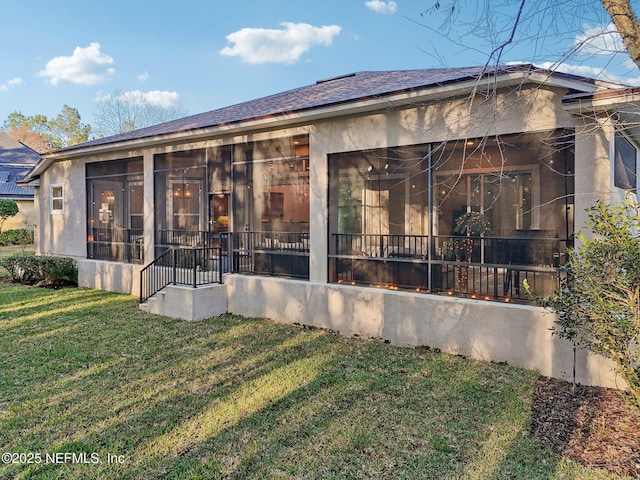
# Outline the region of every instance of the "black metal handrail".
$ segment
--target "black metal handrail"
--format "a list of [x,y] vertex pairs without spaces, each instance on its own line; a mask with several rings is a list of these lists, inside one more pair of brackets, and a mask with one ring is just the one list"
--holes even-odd
[[194,288],[200,285],[222,283],[222,273],[227,270],[225,263],[227,257],[223,256],[221,247],[207,247],[203,248],[172,248],[165,251],[140,271],[140,303],[146,302],[149,298],[169,285],[188,285]]
[[114,228],[90,228],[87,241],[87,258],[101,260],[117,261],[131,263],[144,263],[144,231],[140,229]]

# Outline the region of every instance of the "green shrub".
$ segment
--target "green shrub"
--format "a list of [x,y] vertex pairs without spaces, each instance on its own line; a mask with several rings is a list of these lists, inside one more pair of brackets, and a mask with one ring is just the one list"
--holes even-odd
[[8,230],[0,233],[0,246],[15,245],[26,245],[33,244],[34,240],[34,234],[33,230],[23,228],[23,229]]
[[56,287],[70,285],[77,285],[77,268],[75,260],[65,257],[53,257],[37,256],[29,254],[19,254],[0,259],[0,265],[8,270],[14,282],[31,285],[37,284],[41,286],[50,287]]
[[5,221],[9,218],[14,216],[18,214],[19,210],[18,206],[15,200],[5,199],[0,199],[0,232],[2,231],[2,227]]
[[589,221],[585,225],[594,234],[591,240],[581,233],[576,234],[580,243],[577,249],[570,253],[566,267],[566,276],[559,290],[540,303],[556,312],[560,335],[595,353],[600,354],[614,361],[617,373],[628,383],[629,401],[640,409],[640,236],[640,205],[629,197],[619,205],[606,205],[599,202],[588,210]]

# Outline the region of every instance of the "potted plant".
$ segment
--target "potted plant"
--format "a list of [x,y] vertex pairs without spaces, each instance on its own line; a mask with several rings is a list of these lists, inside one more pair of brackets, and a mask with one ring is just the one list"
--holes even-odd
[[[453,238],[452,243],[453,250],[457,262],[471,263],[472,259],[474,244],[474,237],[479,237],[490,233],[491,229],[490,223],[484,214],[477,212],[467,212],[458,217],[455,222],[455,226],[453,231],[455,235],[459,235],[462,238]],[[469,266],[458,265],[457,268],[458,277],[461,288],[468,289],[468,280]]]

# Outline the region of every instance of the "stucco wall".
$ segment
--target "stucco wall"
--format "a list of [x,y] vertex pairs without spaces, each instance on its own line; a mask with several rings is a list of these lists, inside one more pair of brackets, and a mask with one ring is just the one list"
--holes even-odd
[[[573,349],[571,344],[552,335],[553,315],[538,307],[368,288],[353,286],[310,283],[292,280],[236,275],[229,275],[225,280],[228,290],[228,312],[245,316],[269,318],[284,323],[296,323],[335,330],[346,336],[354,335],[388,340],[393,344],[405,346],[428,346],[449,353],[463,355],[482,360],[505,362],[515,366],[537,370],[543,375],[572,381]],[[578,352],[576,378],[579,383],[590,385],[620,386],[611,372],[612,364],[601,358]]]
[[[41,177],[41,185],[39,189],[40,205],[38,225],[40,240],[40,253],[79,258],[86,258],[86,238],[87,234],[86,219],[86,197],[84,161],[61,161],[53,164]],[[62,185],[64,189],[64,207],[62,213],[51,213],[51,185]]]
[[595,119],[583,118],[580,127],[576,129],[575,159],[576,163],[575,192],[575,220],[576,230],[581,229],[587,219],[586,209],[594,204],[597,199],[606,202],[612,201],[612,193],[614,189],[612,183],[612,163],[609,158],[612,153],[612,142],[614,133],[613,126],[609,118],[599,118]]
[[78,286],[139,296],[140,292],[140,272],[143,267],[139,265],[83,259],[77,260],[78,272]]

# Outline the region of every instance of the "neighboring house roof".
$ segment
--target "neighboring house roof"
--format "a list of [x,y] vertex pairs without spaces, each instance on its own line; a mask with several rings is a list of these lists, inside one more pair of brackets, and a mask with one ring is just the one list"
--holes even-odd
[[29,170],[41,160],[41,156],[38,153],[4,133],[0,132],[0,198],[25,199],[33,199],[34,193],[33,187],[23,187],[17,184],[29,171]]

